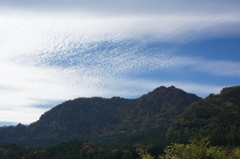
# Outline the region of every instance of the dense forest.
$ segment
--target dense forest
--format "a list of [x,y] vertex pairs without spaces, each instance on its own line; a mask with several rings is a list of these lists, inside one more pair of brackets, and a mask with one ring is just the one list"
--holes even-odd
[[80,140],[74,140],[66,141],[44,149],[30,148],[25,146],[14,144],[9,144],[0,146],[0,159],[240,159],[240,147],[229,147],[211,146],[210,141],[206,138],[199,140],[194,139],[185,144],[174,143],[164,148],[162,153],[153,154],[149,151],[155,146],[153,145],[127,145],[119,147],[109,147],[99,146],[92,143],[87,142]]
[[136,99],[124,99],[119,97],[115,97],[108,99],[98,97],[90,98],[80,98],[62,103],[41,116],[38,122],[33,123],[28,126],[19,124],[17,126],[5,127],[0,128],[0,159],[106,159],[171,159],[175,158],[194,159],[235,159],[240,158],[240,116],[240,86],[225,88],[217,95],[211,94],[203,100],[194,94],[190,94],[174,87],[160,87],[151,92]]

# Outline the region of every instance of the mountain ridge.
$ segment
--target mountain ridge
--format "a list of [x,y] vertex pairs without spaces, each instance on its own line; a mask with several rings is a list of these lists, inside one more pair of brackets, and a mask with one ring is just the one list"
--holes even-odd
[[42,115],[39,120],[27,126],[20,124],[14,127],[0,128],[0,143],[7,142],[7,141],[30,145],[45,146],[60,142],[61,141],[72,139],[83,139],[99,143],[114,142],[120,137],[124,137],[150,129],[162,128],[165,129],[169,126],[176,116],[182,113],[189,104],[202,99],[193,94],[187,93],[182,90],[172,86],[167,88],[167,87],[162,86],[136,99],[125,99],[120,97],[104,98],[99,97],[87,98],[79,98],[67,101],[53,108]]
[[240,86],[236,86],[234,87],[223,88],[220,94],[214,95],[212,94],[204,99],[197,101],[186,108],[186,111],[178,116],[172,123],[168,130],[168,134],[173,138],[178,138],[177,136],[181,135],[179,142],[187,141],[190,138],[194,136],[199,138],[204,137],[208,137],[211,141],[212,144],[219,145],[236,145],[234,146],[240,145]]

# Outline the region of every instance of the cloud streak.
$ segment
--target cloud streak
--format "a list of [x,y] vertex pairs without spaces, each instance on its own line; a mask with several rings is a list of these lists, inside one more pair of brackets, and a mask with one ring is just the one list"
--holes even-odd
[[240,66],[240,62],[224,61],[206,61],[201,64],[202,65],[195,66],[195,69],[198,71],[202,71],[207,73],[216,75],[221,76],[225,76],[240,77],[240,69],[239,71]]
[[[66,0],[58,1],[54,0],[46,1],[12,0],[7,1],[0,1],[0,75],[0,91],[1,95],[0,108],[0,122],[16,122],[29,123],[36,120],[47,109],[36,105],[47,105],[82,96],[88,97],[95,96],[109,97],[113,96],[136,97],[161,85],[174,85],[190,92],[197,93],[204,96],[209,93],[218,93],[221,86],[211,85],[189,81],[174,80],[168,81],[164,80],[164,71],[174,74],[193,72],[207,73],[211,76],[230,76],[239,77],[239,63],[230,61],[217,61],[189,56],[180,55],[174,45],[184,44],[201,39],[240,35],[239,2],[231,0],[232,3],[221,1],[202,1],[197,3],[187,0],[181,2],[173,1],[149,0],[115,1],[105,0],[100,3],[94,0],[86,1]],[[153,79],[144,75],[158,72],[158,78]],[[220,70],[218,68],[223,65],[227,66]]]
[[105,17],[108,16],[131,15],[143,15],[170,14],[177,14],[181,13],[192,14],[203,14],[201,15],[215,14],[219,15],[221,13],[227,14],[235,13],[233,14],[239,13],[239,5],[240,5],[238,0],[231,0],[227,1],[221,0],[213,0],[209,1],[205,0],[200,1],[182,0],[181,2],[176,0],[169,1],[161,0],[125,0],[120,1],[114,0],[101,0],[103,1],[91,0],[87,1],[81,0],[37,0],[33,1],[29,0],[22,0],[20,1],[16,0],[12,0],[4,1],[6,0],[1,0],[0,3],[2,7],[8,8],[12,8],[25,10],[38,11],[48,11],[52,12],[59,11],[71,11],[78,12],[80,11],[87,14],[92,14]]

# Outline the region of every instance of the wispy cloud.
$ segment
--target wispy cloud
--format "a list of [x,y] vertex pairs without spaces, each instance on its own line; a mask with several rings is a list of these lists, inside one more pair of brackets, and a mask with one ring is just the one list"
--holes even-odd
[[[183,44],[204,38],[221,37],[236,35],[240,35],[239,2],[234,0],[230,2],[221,1],[202,1],[197,3],[187,0],[181,2],[173,1],[149,0],[115,1],[105,0],[100,2],[94,0],[86,1],[66,0],[58,1],[54,0],[48,1],[10,0],[8,1],[0,1],[0,75],[0,91],[1,95],[0,106],[0,121],[29,123],[37,119],[46,109],[36,105],[46,105],[82,96],[88,97],[93,96],[100,96],[109,97],[113,96],[136,97],[161,85],[174,85],[190,92],[196,93],[204,96],[209,93],[218,93],[221,86],[195,83],[191,81],[184,82],[179,80],[163,81],[161,71],[170,71],[174,73],[178,73],[190,71],[207,73],[213,76],[239,76],[239,63],[230,61],[216,61],[177,54],[174,45]],[[159,70],[159,79],[151,79],[146,76],[139,78],[133,78]],[[223,65],[227,67],[219,69]]]
[[208,60],[204,61],[199,65],[194,66],[197,71],[202,71],[207,73],[216,75],[221,76],[225,76],[240,77],[240,62],[226,61],[217,61]]
[[86,1],[82,0],[37,0],[33,1],[29,0],[12,0],[4,1],[6,0],[1,0],[0,3],[2,7],[20,9],[26,10],[51,11],[51,12],[58,11],[73,11],[77,12],[81,11],[90,14],[90,13],[105,16],[129,15],[136,14],[136,15],[143,14],[141,15],[158,14],[164,14],[179,13],[184,14],[182,13],[191,14],[195,13],[204,14],[209,14],[232,13],[239,13],[238,9],[240,4],[238,0],[231,0],[227,1],[223,0],[213,0],[209,1],[205,0],[199,1],[184,0],[180,1],[176,0],[167,1],[163,0],[130,0],[132,1],[127,0],[123,0],[119,1],[115,0],[103,0],[99,1],[95,0],[90,0]]

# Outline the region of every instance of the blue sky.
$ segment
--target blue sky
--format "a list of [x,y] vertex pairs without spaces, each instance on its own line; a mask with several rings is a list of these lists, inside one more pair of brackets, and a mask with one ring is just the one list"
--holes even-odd
[[223,87],[239,85],[240,81],[240,0],[204,0],[200,1],[184,0],[180,1],[176,0],[169,1],[159,0],[124,0],[120,1],[112,0],[97,1],[93,0],[86,1],[76,0],[34,0],[14,0],[4,1],[0,0],[0,123],[7,125],[11,123],[19,123],[28,124],[37,120],[41,115],[52,107],[66,100],[82,97],[100,96],[105,97],[119,96],[127,98],[135,98],[160,86],[169,86],[173,85],[186,91],[204,97],[212,93],[218,94]]

